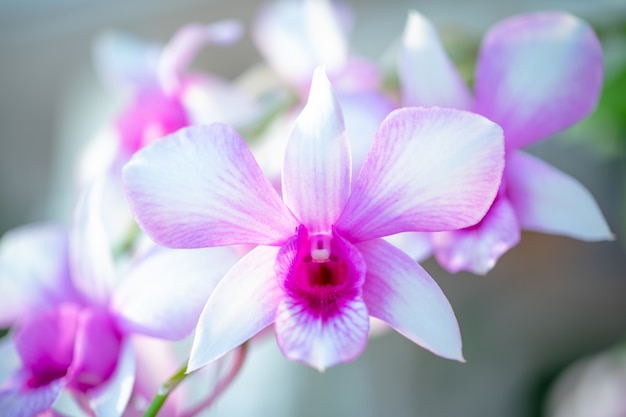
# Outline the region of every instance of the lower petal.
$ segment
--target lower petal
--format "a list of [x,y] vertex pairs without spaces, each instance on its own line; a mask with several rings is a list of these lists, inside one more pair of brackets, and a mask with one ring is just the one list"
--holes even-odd
[[275,247],[259,246],[251,251],[238,262],[220,282],[213,292],[199,318],[188,366],[188,372],[193,371],[220,357],[249,339],[274,321],[276,308],[282,293],[274,269],[274,265],[279,248]]
[[365,302],[371,316],[382,320],[409,339],[436,354],[445,358],[463,361],[461,336],[455,315],[447,299],[437,284],[421,266],[401,251],[385,241],[379,239],[361,243],[357,245],[367,262],[367,275],[363,291]]
[[369,328],[369,318],[366,306],[360,298],[346,302],[342,305],[340,313],[327,317],[313,315],[300,305],[299,300],[288,297],[282,300],[279,306],[276,317],[276,333],[277,341],[284,355],[289,359],[303,362],[321,371],[336,364],[353,360],[360,355],[367,343]]
[[455,231],[435,233],[431,234],[436,260],[449,272],[454,273],[464,270],[483,275],[493,268],[499,257],[519,242],[520,238],[520,227],[511,203],[505,197],[499,197],[480,223],[476,226]]
[[63,388],[63,380],[59,379],[48,384],[35,388],[22,389],[21,387],[16,387],[0,391],[0,408],[3,417],[31,417],[50,409]]
[[540,160],[522,152],[516,152],[509,157],[505,171],[505,176],[507,183],[507,192],[521,225],[522,229],[546,233],[562,235],[586,241],[610,240],[614,238],[595,200],[588,190],[575,179]]

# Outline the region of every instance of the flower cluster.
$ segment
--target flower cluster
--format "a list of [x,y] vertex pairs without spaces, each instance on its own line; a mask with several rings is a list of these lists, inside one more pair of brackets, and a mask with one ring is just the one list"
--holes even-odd
[[[446,54],[433,25],[417,12],[410,11],[398,53],[396,86],[384,85],[380,65],[354,54],[349,45],[350,12],[345,6],[324,1],[267,4],[257,15],[251,32],[273,78],[257,78],[256,94],[236,83],[188,69],[195,54],[207,45],[229,46],[244,30],[235,20],[185,26],[165,45],[155,45],[118,33],[107,33],[96,42],[96,63],[104,81],[128,94],[128,103],[81,161],[79,194],[71,227],[47,224],[23,226],[4,235],[0,249],[0,327],[11,329],[2,341],[17,353],[13,372],[0,385],[0,408],[3,416],[57,415],[55,402],[64,391],[90,416],[155,415],[192,416],[208,406],[236,374],[248,342],[270,325],[284,357],[321,370],[357,358],[367,345],[371,318],[378,319],[419,345],[442,357],[464,362],[460,332],[454,312],[441,289],[418,262],[432,253],[445,270],[487,273],[520,239],[522,229],[558,234],[585,240],[609,240],[613,236],[592,196],[579,182],[520,149],[574,125],[595,108],[603,78],[601,48],[592,28],[578,18],[562,12],[544,12],[512,17],[496,25],[485,35],[479,51],[473,94]],[[238,353],[231,372],[193,408],[171,390],[188,376],[233,353]],[[171,352],[172,341],[184,339],[195,330],[185,360]],[[144,363],[148,352],[159,352],[158,363]],[[283,91],[278,100],[266,100],[268,91]],[[160,390],[154,380],[167,383]]]

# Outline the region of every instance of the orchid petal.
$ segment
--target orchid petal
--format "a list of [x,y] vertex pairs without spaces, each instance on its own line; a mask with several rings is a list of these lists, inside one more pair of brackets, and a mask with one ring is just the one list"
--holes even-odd
[[164,249],[156,250],[142,262],[136,265],[124,279],[113,298],[113,308],[117,313],[120,324],[125,331],[169,339],[180,339],[188,335],[195,327],[201,312],[213,290],[220,280],[237,261],[239,257],[233,248],[229,247],[178,250],[170,250]]
[[514,207],[522,229],[546,233],[562,235],[586,241],[610,240],[614,238],[596,202],[590,192],[580,183],[575,179],[540,160],[527,154],[517,151],[508,158],[505,173],[507,184],[507,193]]
[[276,335],[278,343],[282,351],[288,359],[303,362],[321,371],[337,364],[353,360],[360,355],[366,346],[369,332],[369,318],[367,309],[362,299],[344,300],[339,313],[326,317],[317,317],[304,311],[298,300],[286,296],[280,303],[276,314]]
[[177,87],[184,72],[201,49],[206,45],[210,43],[214,43],[218,45],[228,45],[236,41],[241,37],[243,30],[241,23],[235,20],[223,20],[209,25],[193,24],[189,24],[180,29],[176,33],[163,49],[158,61],[158,74],[164,89],[167,92],[171,92]]
[[464,270],[483,275],[493,268],[500,257],[520,241],[520,227],[514,210],[510,202],[504,197],[498,197],[481,222],[472,227],[455,231],[440,232],[431,234],[436,259],[448,272],[455,273]]
[[431,242],[430,233],[412,232],[405,232],[384,237],[384,240],[390,243],[404,252],[414,260],[420,262],[431,256],[433,252],[432,244]]
[[76,334],[76,339],[73,351],[72,363],[68,370],[69,386],[81,392],[87,392],[108,380],[115,371],[123,340],[116,327],[113,319],[108,311],[88,308],[81,311],[78,317],[78,324]]
[[268,63],[281,77],[297,87],[305,87],[309,82],[311,73],[319,65],[324,65],[330,73],[343,66],[347,57],[347,43],[346,34],[342,27],[340,11],[334,8],[330,1],[322,1],[314,0],[301,2],[280,2],[266,5],[260,9],[253,26],[253,39],[257,47]]
[[209,299],[199,319],[188,365],[188,372],[193,371],[220,357],[246,341],[272,323],[275,318],[275,311],[282,294],[274,269],[274,264],[279,248],[273,247],[259,246],[242,258],[220,282]]
[[17,228],[5,233],[0,242],[0,307],[0,328],[10,327],[18,318],[23,317],[35,309],[44,309],[52,306],[64,300],[71,300],[76,296],[70,278],[68,260],[68,239],[67,232],[60,227],[44,224],[34,224]]
[[434,106],[451,107],[463,110],[470,110],[473,104],[473,99],[466,84],[452,62],[448,57],[441,43],[434,26],[423,16],[415,11],[410,11],[407,20],[402,43],[398,71],[402,89],[404,106]]
[[249,243],[254,244],[278,244],[293,233],[298,224],[271,185],[267,180],[242,139],[233,129],[225,125],[215,124],[208,126],[197,126],[184,129],[169,137],[158,141],[136,153],[124,170],[124,182],[129,203],[141,228],[156,242],[164,246],[176,248],[195,248]]
[[73,225],[70,240],[70,259],[72,271],[72,279],[75,287],[87,300],[100,305],[106,305],[116,283],[116,278],[113,265],[111,243],[106,230],[103,215],[104,202],[103,197],[105,183],[99,178],[84,188],[80,196],[74,211]]
[[543,12],[513,17],[500,23],[489,31],[483,40],[479,57],[476,78],[477,112],[484,115],[502,126],[505,132],[507,146],[521,148],[569,127],[583,118],[593,110],[597,103],[603,76],[603,64],[600,44],[591,27],[583,21],[571,15],[561,12]]
[[337,228],[343,236],[354,242],[362,241],[407,231],[439,231],[456,229],[473,225],[483,217],[496,195],[500,182],[504,163],[502,133],[499,127],[483,117],[468,112],[444,108],[405,108],[394,111],[383,121],[344,210],[336,223]]
[[122,345],[115,370],[110,378],[103,384],[88,392],[89,402],[97,417],[118,417],[122,415],[127,405],[133,391],[136,365],[132,343],[127,340]]
[[447,299],[437,284],[421,266],[401,251],[383,240],[371,240],[357,245],[367,263],[367,275],[363,289],[363,295],[370,315],[387,323],[407,338],[438,355],[445,358],[463,361],[461,335],[454,313]]
[[59,395],[63,386],[63,381],[59,379],[45,385],[35,388],[30,388],[26,389],[18,388],[0,390],[0,408],[3,417],[32,417],[51,408],[54,402]]
[[295,123],[286,147],[282,180],[284,201],[298,219],[313,233],[329,232],[332,225],[339,215],[350,192],[350,179],[351,173],[349,145],[346,136],[341,109],[323,69],[318,68],[314,75],[309,100]]

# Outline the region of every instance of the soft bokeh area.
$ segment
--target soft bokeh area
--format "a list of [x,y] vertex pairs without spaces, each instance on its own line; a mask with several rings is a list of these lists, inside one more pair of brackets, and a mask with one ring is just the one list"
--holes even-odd
[[[399,1],[351,0],[355,21],[352,44],[356,52],[385,66],[393,64],[395,48],[410,9],[417,9],[436,24],[450,53],[465,74],[471,76],[478,43],[486,30],[500,19],[525,11],[562,9],[583,18],[593,26],[602,42],[605,58],[605,85],[598,109],[580,125],[529,149],[532,153],[579,180],[594,195],[616,238],[610,242],[584,242],[562,237],[524,232],[521,243],[503,257],[485,277],[464,273],[449,275],[430,258],[423,265],[441,286],[455,310],[463,336],[466,364],[441,359],[391,331],[371,339],[364,353],[357,360],[320,373],[301,364],[285,360],[272,336],[252,346],[241,374],[206,416],[306,416],[535,417],[616,417],[626,415],[626,135],[626,4],[623,0],[477,1]],[[97,36],[109,28],[128,31],[148,40],[166,42],[183,24],[237,17],[248,28],[262,1],[224,0],[144,0],[122,1],[28,0],[0,2],[0,234],[25,223],[43,220],[69,221],[75,196],[75,170],[78,157],[92,138],[117,114],[124,99],[101,83],[93,64],[92,45]],[[246,31],[241,41],[227,48],[212,46],[204,48],[192,66],[236,81],[262,60]]]

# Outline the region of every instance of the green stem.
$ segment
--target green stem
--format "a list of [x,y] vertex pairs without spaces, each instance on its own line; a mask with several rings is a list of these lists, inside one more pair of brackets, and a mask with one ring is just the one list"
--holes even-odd
[[187,366],[187,362],[183,367],[160,387],[142,417],[156,417],[161,408],[171,392],[189,375],[186,374]]

